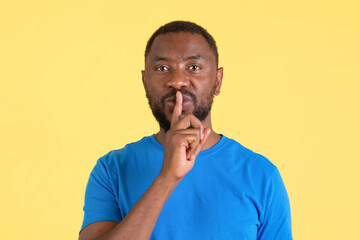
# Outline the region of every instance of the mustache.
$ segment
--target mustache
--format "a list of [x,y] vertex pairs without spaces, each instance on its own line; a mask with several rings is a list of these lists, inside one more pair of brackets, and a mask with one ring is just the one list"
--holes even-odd
[[167,100],[172,98],[176,100],[176,92],[179,91],[184,97],[184,95],[191,99],[195,106],[197,101],[196,96],[189,91],[184,89],[175,90],[177,89],[175,89],[161,97],[161,102],[163,105],[164,107],[166,100]]

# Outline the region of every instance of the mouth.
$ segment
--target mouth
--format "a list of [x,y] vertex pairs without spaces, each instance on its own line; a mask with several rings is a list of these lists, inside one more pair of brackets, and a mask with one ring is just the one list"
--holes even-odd
[[[174,95],[169,97],[164,101],[169,102],[176,102],[176,95]],[[192,98],[191,97],[184,94],[182,94],[183,98],[183,102],[186,101],[192,101]]]
[[[186,95],[183,95],[183,99],[182,106],[183,110],[185,110],[191,106],[193,101],[192,102],[192,98]],[[176,96],[173,96],[169,97],[169,98],[165,100],[165,104],[171,107],[172,109],[175,106],[176,102]]]

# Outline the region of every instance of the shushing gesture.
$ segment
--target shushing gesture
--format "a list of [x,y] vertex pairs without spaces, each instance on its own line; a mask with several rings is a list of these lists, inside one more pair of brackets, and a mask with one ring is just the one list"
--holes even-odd
[[165,147],[163,163],[161,171],[159,175],[170,180],[181,181],[186,174],[191,170],[198,154],[201,150],[211,131],[209,128],[205,128],[200,120],[190,113],[182,116],[183,100],[183,95],[177,90],[176,97],[176,102],[172,114],[170,130],[167,131],[165,139]]
[[207,140],[211,131],[210,128],[205,128],[200,120],[190,113],[182,116],[183,102],[183,97],[179,90],[176,94],[176,100],[171,119],[171,124],[170,128],[165,135],[165,148],[162,168],[159,175],[148,189],[132,208],[121,221],[120,223],[109,221],[100,221],[90,225],[82,230],[79,240],[98,239],[99,235],[103,239],[150,239],[153,230],[160,213],[165,203],[177,185],[192,168],[196,158]]

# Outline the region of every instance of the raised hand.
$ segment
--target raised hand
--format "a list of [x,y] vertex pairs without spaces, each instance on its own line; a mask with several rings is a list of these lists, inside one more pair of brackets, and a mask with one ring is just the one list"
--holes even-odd
[[162,169],[159,175],[168,179],[177,181],[181,181],[186,174],[191,170],[198,154],[201,150],[209,135],[211,130],[208,128],[204,128],[203,123],[192,114],[187,114],[182,117],[182,105],[183,99],[182,94],[178,91],[176,94],[176,102],[173,110],[170,129],[166,134],[166,139],[164,156]]

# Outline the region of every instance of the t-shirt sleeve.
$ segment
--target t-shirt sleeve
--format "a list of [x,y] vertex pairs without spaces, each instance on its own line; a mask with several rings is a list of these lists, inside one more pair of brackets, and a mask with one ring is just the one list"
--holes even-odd
[[97,162],[90,175],[87,185],[85,194],[84,215],[83,223],[81,229],[92,223],[99,221],[110,221],[121,222],[121,217],[120,212],[116,196],[115,196],[113,183],[112,183],[109,171],[109,167],[103,162],[101,157]]
[[267,187],[264,196],[264,213],[258,231],[258,240],[271,240],[275,239],[280,240],[292,240],[292,229],[291,220],[290,205],[289,200],[284,184],[280,175],[279,171],[277,169],[267,183]]

